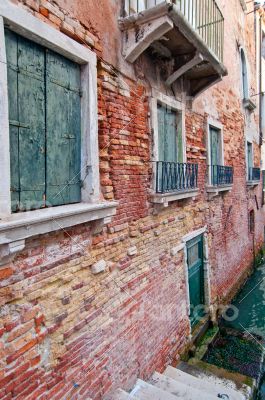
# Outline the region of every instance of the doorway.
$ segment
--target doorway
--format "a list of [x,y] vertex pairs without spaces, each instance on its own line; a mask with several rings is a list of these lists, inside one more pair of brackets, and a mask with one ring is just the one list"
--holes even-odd
[[191,240],[187,242],[187,257],[188,277],[189,289],[190,311],[190,317],[191,327],[193,328],[199,323],[201,319],[205,314],[205,295],[204,278],[203,245],[203,235],[200,235]]

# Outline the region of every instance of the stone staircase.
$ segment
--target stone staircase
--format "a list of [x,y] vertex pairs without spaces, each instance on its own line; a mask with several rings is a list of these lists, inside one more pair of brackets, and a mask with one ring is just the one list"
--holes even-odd
[[134,400],[213,400],[219,399],[230,400],[248,400],[252,398],[251,388],[244,384],[240,384],[222,377],[222,378],[206,371],[183,362],[181,362],[176,368],[169,366],[162,375],[156,371],[148,383],[139,379],[132,391],[128,393],[120,389],[115,392],[108,400],[125,400],[129,399]]

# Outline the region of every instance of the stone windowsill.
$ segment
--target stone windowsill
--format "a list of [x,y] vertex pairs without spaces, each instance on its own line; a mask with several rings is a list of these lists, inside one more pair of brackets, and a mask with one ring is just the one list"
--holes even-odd
[[254,187],[258,185],[259,185],[260,181],[261,180],[247,180],[247,187],[253,188]]
[[156,204],[161,204],[167,207],[169,202],[185,199],[189,198],[193,198],[197,196],[199,192],[199,189],[188,189],[190,190],[177,191],[166,193],[161,194],[159,193],[153,193],[151,197],[152,197],[152,202]]
[[230,192],[232,189],[232,185],[228,184],[230,185],[214,186],[210,186],[212,185],[206,186],[206,192],[212,197],[217,196],[221,193],[226,192]]
[[91,221],[98,221],[102,224],[110,222],[111,217],[116,213],[117,202],[101,202],[95,204],[83,203],[61,206],[26,212],[13,214],[9,216],[0,219],[0,245],[7,245],[17,243],[31,237],[70,227]]

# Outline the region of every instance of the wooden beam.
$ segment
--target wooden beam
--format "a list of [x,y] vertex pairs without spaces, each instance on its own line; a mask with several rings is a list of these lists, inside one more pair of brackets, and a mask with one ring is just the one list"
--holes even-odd
[[155,41],[155,42],[151,44],[151,47],[153,51],[154,52],[165,58],[169,58],[168,59],[172,58],[172,54],[170,50],[159,41]]
[[133,63],[152,43],[158,40],[162,37],[169,31],[173,29],[174,25],[171,19],[167,16],[163,16],[152,22],[152,24],[147,23],[141,26],[141,27],[129,29],[127,32],[127,38],[124,43],[124,53],[125,59],[129,62]]
[[173,82],[174,82],[181,76],[189,70],[200,63],[204,60],[204,57],[200,54],[196,54],[195,57],[181,67],[171,75],[170,75],[166,81],[166,85],[169,86],[171,86]]

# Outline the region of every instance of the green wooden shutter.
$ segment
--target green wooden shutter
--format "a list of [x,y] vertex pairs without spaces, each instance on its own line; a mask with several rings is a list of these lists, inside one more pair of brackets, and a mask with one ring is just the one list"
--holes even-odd
[[10,133],[10,160],[11,182],[11,197],[12,211],[19,209],[20,189],[19,166],[19,129],[14,122],[19,120],[18,113],[17,88],[17,36],[7,29],[5,33],[7,60],[8,64],[7,68],[8,86],[9,112],[9,117],[10,123],[9,127]]
[[247,153],[248,159],[248,168],[253,168],[253,160],[252,147],[252,143],[248,142],[247,145],[247,151],[248,155]]
[[211,156],[211,165],[219,165],[221,164],[220,145],[220,131],[216,129],[212,128],[210,128],[210,132]]
[[177,162],[177,133],[176,118],[176,114],[174,111],[170,110],[167,109],[165,115],[165,161],[173,162]]
[[12,211],[40,208],[44,204],[45,182],[45,89],[44,74],[45,68],[43,48],[7,30],[6,31],[6,41],[8,69],[9,110],[10,128],[11,190]]
[[180,113],[177,117],[177,122],[176,120],[177,128],[177,160],[179,163],[183,163],[183,143],[182,126],[182,116]]
[[165,108],[160,105],[158,105],[158,161],[165,161],[165,142],[164,138],[165,134]]
[[47,50],[47,65],[46,69],[47,79],[47,103],[46,107],[47,113],[47,191],[46,195],[47,205],[59,205],[79,202],[81,198],[80,171],[81,161],[81,128],[80,67],[76,64],[53,52]]
[[158,147],[159,161],[176,162],[182,162],[183,159],[182,154],[182,137],[181,124],[177,124],[177,114],[175,111],[161,105],[158,105]]

